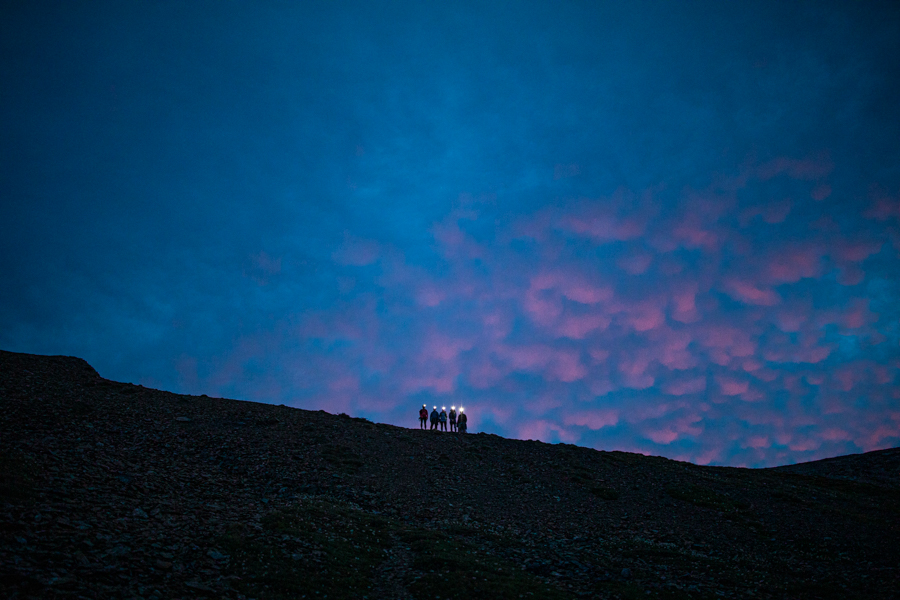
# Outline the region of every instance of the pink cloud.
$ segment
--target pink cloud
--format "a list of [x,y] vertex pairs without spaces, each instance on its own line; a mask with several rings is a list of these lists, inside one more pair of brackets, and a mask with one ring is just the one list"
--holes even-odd
[[643,252],[636,252],[627,254],[617,259],[616,263],[619,268],[632,275],[637,275],[646,272],[653,260],[653,255]]
[[821,385],[825,380],[824,374],[820,373],[807,373],[804,377],[806,381],[810,385]]
[[885,447],[885,442],[889,440],[900,438],[900,424],[898,424],[898,413],[893,413],[893,422],[886,422],[877,426],[872,430],[866,434],[854,440],[858,444],[866,451],[878,449]]
[[556,328],[556,332],[558,336],[574,339],[584,339],[590,332],[606,330],[612,320],[604,314],[586,314],[584,315],[564,317]]
[[877,322],[879,315],[870,311],[868,307],[870,299],[858,298],[851,301],[849,309],[841,314],[840,321],[841,325],[849,329],[856,329],[861,328],[868,324]]
[[527,291],[523,301],[523,305],[526,311],[535,323],[546,326],[550,325],[559,317],[562,312],[562,305],[558,297],[545,290],[532,288]]
[[518,439],[534,439],[546,442],[552,441],[554,432],[560,440],[570,443],[577,441],[578,437],[577,435],[552,422],[545,420],[536,420],[522,425],[518,428],[517,435]]
[[584,304],[594,304],[611,299],[613,295],[613,291],[611,287],[605,286],[596,286],[580,281],[570,281],[561,287],[562,294],[569,299]]
[[761,392],[753,388],[749,388],[748,390],[740,395],[741,400],[748,402],[758,402],[766,399],[766,396]]
[[784,200],[771,202],[761,205],[750,206],[742,211],[739,220],[741,226],[743,227],[752,222],[755,217],[760,216],[764,222],[771,224],[775,224],[783,222],[792,209],[792,202],[786,199]]
[[610,351],[604,349],[600,349],[592,348],[588,352],[591,357],[594,364],[602,363],[606,361],[610,355]]
[[778,253],[771,256],[765,266],[765,275],[768,282],[776,284],[789,283],[794,283],[803,278],[809,278],[818,277],[821,273],[821,258],[824,253],[823,249],[814,245],[805,247],[785,248],[780,249]]
[[618,423],[618,411],[606,409],[599,410],[583,411],[567,415],[564,420],[565,425],[575,425],[588,427],[593,430],[597,430],[604,427],[613,426]]
[[831,345],[818,346],[814,338],[804,338],[799,345],[784,339],[780,339],[776,336],[771,336],[769,343],[762,351],[763,357],[767,361],[779,363],[818,363],[829,357],[833,349]]
[[699,341],[709,348],[724,350],[726,359],[730,356],[745,357],[754,355],[757,347],[756,341],[750,337],[750,331],[729,325],[709,325],[699,332]]
[[834,442],[839,441],[846,441],[851,439],[850,434],[845,431],[841,429],[835,428],[830,428],[823,431],[821,435],[823,439]]
[[778,311],[775,315],[775,320],[779,328],[784,332],[799,332],[803,324],[807,323],[811,308],[792,307],[792,308]]
[[789,449],[796,452],[803,452],[816,450],[821,447],[821,441],[811,437],[804,436],[796,440],[792,440],[788,445]]
[[624,386],[634,389],[646,389],[652,386],[655,382],[655,378],[647,372],[651,360],[648,353],[644,352],[640,352],[636,355],[631,357],[624,357],[620,359],[618,367],[623,379]]
[[743,445],[750,448],[766,448],[771,447],[770,439],[766,436],[762,435],[758,435],[747,438]]
[[423,306],[432,307],[438,306],[446,297],[446,292],[437,286],[430,284],[426,284],[416,290],[415,295],[417,302]]
[[475,345],[475,339],[465,339],[452,337],[436,332],[430,332],[424,339],[420,348],[419,360],[435,360],[443,362],[450,362],[455,360],[461,352],[469,350]]
[[781,297],[773,290],[761,288],[747,281],[734,278],[730,278],[723,281],[723,286],[726,293],[734,299],[751,305],[770,306],[777,304],[781,302]]
[[748,391],[749,387],[749,382],[745,380],[741,380],[726,376],[716,376],[716,380],[722,393],[729,396],[733,396],[742,394]]
[[768,368],[761,368],[756,370],[752,371],[752,375],[758,380],[767,382],[771,382],[777,379],[780,373],[774,369]]
[[859,284],[865,279],[865,272],[856,265],[851,263],[847,263],[839,268],[837,279],[838,283],[845,286],[854,286]]
[[765,206],[760,214],[762,215],[763,221],[771,225],[784,222],[791,210],[791,200],[782,200],[779,202],[773,202]]
[[881,193],[874,197],[872,205],[864,214],[865,218],[874,219],[880,221],[886,221],[890,219],[900,219],[900,197],[893,198]]
[[497,354],[504,359],[515,369],[519,370],[532,371],[541,369],[547,365],[550,361],[553,351],[552,347],[541,345],[531,345],[527,346],[498,346],[496,350]]
[[653,342],[657,360],[670,369],[679,370],[691,369],[699,364],[697,359],[687,348],[693,340],[691,332],[685,330],[677,331],[664,326],[654,330],[649,337]]
[[590,380],[588,386],[591,394],[596,397],[602,397],[617,389],[608,379],[604,378]]
[[697,321],[700,317],[696,306],[697,284],[689,284],[672,292],[672,303],[673,305],[672,318],[677,321],[684,323],[689,323]]
[[682,245],[688,248],[703,248],[710,251],[716,251],[721,241],[719,234],[713,228],[706,225],[697,214],[692,212],[684,216],[681,221],[675,224],[671,231],[671,237]]
[[451,259],[483,259],[489,251],[460,227],[459,220],[477,220],[478,213],[468,209],[459,209],[454,211],[443,221],[434,225],[432,229],[432,234],[444,256]]
[[563,351],[555,351],[549,370],[548,368],[547,374],[551,379],[555,379],[566,382],[572,382],[584,378],[587,374],[587,370],[581,362],[577,351]]
[[717,444],[711,440],[705,444],[705,448],[700,451],[693,459],[694,462],[699,465],[708,465],[715,461],[719,461],[723,455],[725,450],[724,446],[721,444]]
[[558,349],[545,345],[529,345],[523,346],[499,345],[494,348],[495,355],[509,365],[513,371],[519,371],[543,373],[548,380],[555,381],[571,382],[585,377],[589,371],[581,362],[578,350]]
[[750,358],[745,360],[741,361],[741,367],[745,372],[752,373],[760,370],[764,365],[758,360],[754,358]]
[[513,323],[515,316],[506,311],[500,310],[489,310],[482,314],[482,319],[483,331],[490,339],[499,340],[504,338],[511,332]]
[[679,434],[671,428],[664,428],[662,429],[646,431],[644,433],[647,438],[658,444],[666,445],[678,439]]
[[875,240],[858,240],[854,241],[846,240],[840,240],[834,246],[833,253],[836,258],[843,261],[859,262],[864,260],[870,256],[878,253],[881,249],[883,245],[883,241]]
[[703,392],[706,388],[706,376],[693,377],[695,378],[677,380],[664,385],[662,389],[663,393],[678,396]]
[[664,307],[651,300],[631,304],[626,310],[625,322],[629,324],[635,331],[642,332],[648,331],[657,328],[665,322]]
[[477,389],[487,389],[497,384],[506,376],[507,372],[499,368],[489,359],[483,359],[470,366],[466,373],[470,384]]
[[814,187],[811,192],[810,195],[813,199],[819,202],[823,201],[830,196],[832,192],[832,188],[830,185],[822,183]]

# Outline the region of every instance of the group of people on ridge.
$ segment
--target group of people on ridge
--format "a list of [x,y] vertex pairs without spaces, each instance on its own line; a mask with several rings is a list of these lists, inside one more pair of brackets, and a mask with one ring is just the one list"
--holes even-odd
[[426,421],[430,420],[431,430],[435,430],[446,431],[448,420],[451,432],[466,433],[467,429],[467,417],[462,406],[457,414],[456,406],[452,406],[449,415],[446,411],[446,407],[442,407],[441,411],[439,414],[435,405],[429,416],[426,405],[423,405],[419,412],[420,428],[426,430]]

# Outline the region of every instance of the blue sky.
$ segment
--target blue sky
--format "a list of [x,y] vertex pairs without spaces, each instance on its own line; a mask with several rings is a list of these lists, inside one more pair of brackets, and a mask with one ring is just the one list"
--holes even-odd
[[897,445],[900,440],[900,121],[896,113],[900,65],[900,12],[890,3],[477,3],[193,3],[94,3],[89,7],[9,2],[0,9],[0,347],[12,351],[83,356],[106,377],[174,390],[343,412],[413,426],[419,404],[466,404],[476,431],[656,454],[702,463],[765,466]]

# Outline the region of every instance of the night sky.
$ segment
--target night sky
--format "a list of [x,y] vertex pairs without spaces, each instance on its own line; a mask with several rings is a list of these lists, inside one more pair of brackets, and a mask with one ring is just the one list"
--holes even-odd
[[286,404],[414,427],[420,405],[466,406],[472,431],[657,455],[704,464],[770,466],[900,445],[900,9],[895,2],[97,2],[79,3],[1,2],[0,14],[0,349],[80,356],[108,378],[179,392]]

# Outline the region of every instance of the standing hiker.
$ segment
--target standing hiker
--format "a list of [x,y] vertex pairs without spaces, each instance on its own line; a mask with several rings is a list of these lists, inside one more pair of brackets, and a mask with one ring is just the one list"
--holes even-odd
[[438,424],[438,420],[439,416],[435,405],[430,415],[431,430],[437,430]]
[[442,407],[442,409],[439,415],[439,422],[441,431],[446,431],[447,425],[447,418],[446,407]]
[[467,416],[464,412],[464,408],[460,407],[458,419],[458,433],[467,433]]
[[457,431],[457,413],[455,407],[456,406],[452,406],[450,411],[448,415],[450,428],[451,432]]
[[420,428],[422,429],[426,429],[426,422],[428,419],[429,414],[427,410],[426,405],[423,405],[419,412]]

